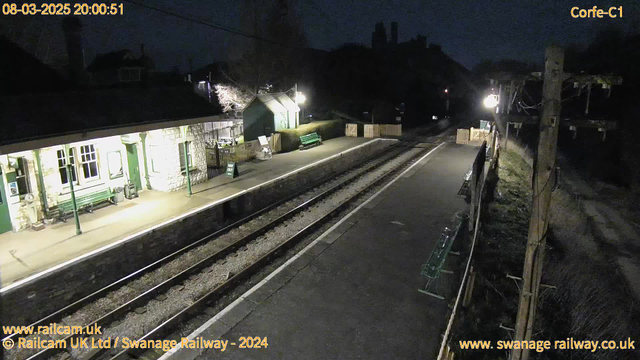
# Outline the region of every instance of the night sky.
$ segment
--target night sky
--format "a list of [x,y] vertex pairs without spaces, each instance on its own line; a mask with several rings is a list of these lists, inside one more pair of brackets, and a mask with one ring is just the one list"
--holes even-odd
[[[484,59],[514,59],[532,62],[541,62],[545,46],[553,42],[562,45],[573,43],[584,45],[599,31],[610,26],[617,26],[626,32],[640,32],[640,4],[637,0],[599,1],[431,1],[427,0],[413,1],[388,0],[384,1],[328,0],[296,0],[295,9],[303,25],[310,47],[329,50],[346,43],[359,43],[370,46],[371,34],[377,21],[384,21],[388,35],[391,21],[399,22],[399,42],[405,41],[419,34],[427,35],[427,43],[439,43],[444,51],[467,68],[471,68]],[[86,61],[88,65],[96,54],[127,48],[139,55],[140,43],[144,43],[147,54],[153,58],[159,70],[169,70],[177,64],[182,71],[188,70],[188,58],[192,57],[195,68],[209,63],[226,59],[229,44],[237,40],[237,36],[140,7],[125,2],[125,15],[83,17]],[[240,18],[243,1],[171,0],[157,0],[146,3],[210,22],[228,28],[241,30]],[[52,53],[58,44],[64,46],[60,27],[61,17],[51,16],[22,16],[22,19],[2,19],[20,23],[20,29],[46,35],[46,39],[39,38],[40,50],[43,42],[48,42]],[[623,6],[623,19],[575,19],[570,16],[571,6],[587,8],[594,5],[607,9],[611,6]]]

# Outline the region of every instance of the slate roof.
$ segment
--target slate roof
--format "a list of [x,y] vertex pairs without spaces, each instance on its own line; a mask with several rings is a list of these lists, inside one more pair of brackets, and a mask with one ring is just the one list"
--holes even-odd
[[87,67],[87,71],[92,72],[97,72],[109,69],[118,69],[124,67],[144,67],[144,62],[142,58],[135,58],[132,54],[130,50],[125,49],[123,50],[115,51],[103,54],[97,55],[91,64]]
[[284,93],[272,93],[268,94],[261,94],[256,96],[252,102],[257,100],[265,104],[270,111],[274,113],[280,113],[289,111],[294,112],[300,111],[299,107],[297,106],[289,96]]
[[21,48],[17,45],[6,38],[0,35],[0,95],[40,92],[47,92],[62,89],[69,88],[69,84],[62,76],[29,53]]
[[211,104],[195,94],[190,84],[183,86],[152,88],[139,87],[135,88],[91,89],[79,91],[0,97],[0,105],[3,128],[0,132],[0,145],[18,143],[23,141],[44,138],[73,133],[79,133],[100,129],[122,127],[145,123],[187,119],[218,115],[222,113],[218,104]]

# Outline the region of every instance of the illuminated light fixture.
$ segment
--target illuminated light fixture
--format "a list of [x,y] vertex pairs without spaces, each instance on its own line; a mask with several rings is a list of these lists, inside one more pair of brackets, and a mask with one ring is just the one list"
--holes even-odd
[[448,89],[445,89],[444,92],[447,93],[448,93]]
[[301,92],[297,92],[295,100],[297,104],[303,104],[306,100],[306,99],[305,95]]
[[492,95],[488,95],[484,100],[483,103],[486,108],[493,108],[497,106],[498,104],[498,95],[490,94]]

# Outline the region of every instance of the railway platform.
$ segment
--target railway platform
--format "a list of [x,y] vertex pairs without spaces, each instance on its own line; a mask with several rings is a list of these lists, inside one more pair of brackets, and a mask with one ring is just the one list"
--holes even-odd
[[[228,340],[226,351],[176,348],[164,355],[163,359],[403,359],[431,359],[437,356],[441,334],[446,326],[447,302],[423,294],[418,291],[424,284],[420,274],[421,265],[426,262],[443,228],[449,225],[455,213],[466,208],[466,201],[458,195],[465,173],[473,162],[477,152],[476,147],[446,143],[436,148],[375,195],[350,213],[299,253],[191,334],[189,339]],[[241,337],[267,338],[268,347],[257,349],[240,349]],[[449,301],[455,294],[457,283],[445,277],[443,293]]]
[[203,183],[193,186],[193,196],[187,196],[186,189],[169,193],[150,190],[141,192],[138,198],[124,202],[116,206],[111,205],[99,208],[92,213],[81,213],[80,221],[83,234],[76,235],[73,217],[65,223],[58,222],[47,226],[45,230],[37,231],[29,230],[0,234],[0,283],[3,290],[21,283],[52,269],[69,264],[132,237],[153,227],[179,220],[185,214],[230,198],[240,193],[245,192],[307,166],[310,166],[374,140],[361,138],[341,137],[324,141],[323,145],[305,150],[275,155],[272,159],[262,162],[258,161],[239,164],[239,177],[235,178],[219,175]]

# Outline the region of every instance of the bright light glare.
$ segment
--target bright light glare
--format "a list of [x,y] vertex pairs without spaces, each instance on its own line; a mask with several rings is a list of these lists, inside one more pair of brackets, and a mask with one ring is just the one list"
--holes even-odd
[[444,92],[447,93],[448,93],[448,89],[445,89]]
[[488,96],[484,99],[483,103],[486,108],[493,108],[497,106],[498,104],[498,96],[493,94]]
[[299,104],[303,104],[306,100],[306,99],[305,95],[300,92],[298,92],[296,96],[296,103]]

